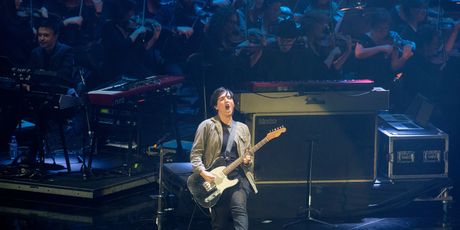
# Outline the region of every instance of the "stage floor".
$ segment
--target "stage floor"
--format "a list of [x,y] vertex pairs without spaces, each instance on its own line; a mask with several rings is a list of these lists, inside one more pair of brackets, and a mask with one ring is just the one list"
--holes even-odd
[[[0,219],[0,226],[5,229],[158,229],[156,223],[158,187],[156,169],[157,157],[148,158],[149,164],[140,165],[143,170],[130,177],[126,175],[126,169],[120,159],[123,155],[111,154],[100,154],[95,159],[95,175],[83,181],[77,158],[71,154],[73,173],[67,174],[65,169],[51,171],[44,179],[36,180],[28,178],[0,179]],[[444,181],[421,181],[409,183],[380,183],[384,188],[365,190],[361,188],[371,186],[370,184],[320,186],[320,190],[312,190],[325,195],[320,199],[314,196],[315,208],[318,208],[318,201],[324,204],[319,208],[325,210],[328,203],[330,209],[345,212],[343,217],[328,217],[312,213],[316,217],[334,225],[327,225],[307,220],[306,213],[293,208],[296,201],[299,207],[305,207],[307,194],[302,193],[303,187],[288,188],[284,196],[277,194],[278,188],[259,184],[259,194],[251,195],[248,205],[250,220],[250,229],[262,230],[297,229],[431,229],[460,229],[460,206],[453,200],[444,207],[442,201],[421,201],[406,200],[405,205],[359,215],[351,215],[361,203],[374,204],[385,200],[385,196],[400,194],[417,186],[444,185]],[[165,197],[163,229],[178,230],[211,230],[207,210],[196,208],[183,184],[190,173],[189,163],[173,163],[166,165],[165,175],[168,191]],[[18,183],[24,188],[7,189],[3,186]],[[62,164],[61,156],[57,153],[56,162]],[[290,204],[282,204],[283,199],[291,199]],[[66,191],[62,195],[53,191]],[[168,180],[175,176],[182,179]],[[295,201],[299,196],[304,199]],[[129,187],[133,183],[138,183],[133,187]],[[378,193],[369,193],[374,190]],[[40,190],[47,192],[36,192]]]
[[[157,205],[156,200],[152,195],[158,190],[154,185],[132,192],[127,196],[91,203],[62,201],[58,199],[46,199],[41,196],[7,196],[3,193],[0,200],[0,223],[3,229],[133,229],[158,229],[155,223],[156,219]],[[293,218],[250,218],[250,229],[261,230],[275,230],[286,229],[290,230],[311,229],[405,229],[460,229],[460,215],[458,204],[453,203],[446,214],[443,213],[442,204],[438,202],[416,202],[404,208],[383,213],[349,219],[334,218],[330,219],[321,219],[334,225],[328,225],[307,221],[305,217]],[[192,215],[186,216],[177,215],[175,210],[166,212],[162,229],[193,230],[210,230],[209,220],[197,208],[196,214],[188,228]],[[167,204],[175,203],[173,199],[169,196]],[[194,207],[189,207],[191,212]]]

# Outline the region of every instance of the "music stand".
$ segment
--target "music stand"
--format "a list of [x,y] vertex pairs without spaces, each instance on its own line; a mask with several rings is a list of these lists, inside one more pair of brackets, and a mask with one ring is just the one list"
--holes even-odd
[[337,227],[337,225],[329,223],[325,221],[314,218],[311,214],[312,209],[312,172],[313,160],[314,146],[314,142],[318,140],[311,138],[306,141],[310,143],[309,154],[309,160],[308,181],[308,187],[307,214],[306,219],[302,219],[283,225],[283,228],[289,227],[289,226],[305,222],[310,221],[326,225],[333,227]]

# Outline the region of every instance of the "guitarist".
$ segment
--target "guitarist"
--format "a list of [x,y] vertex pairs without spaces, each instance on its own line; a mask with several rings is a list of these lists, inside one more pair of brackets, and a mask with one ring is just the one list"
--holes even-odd
[[[217,112],[217,116],[215,116],[202,122],[197,129],[190,157],[194,172],[199,174],[208,182],[213,182],[216,177],[211,171],[210,167],[215,160],[222,157],[227,165],[234,161],[243,154],[250,146],[250,133],[247,125],[232,120],[234,108],[233,92],[228,89],[221,87],[214,91],[211,96],[210,101]],[[225,190],[216,205],[210,208],[212,225],[212,230],[228,229],[226,228],[241,230],[248,229],[248,216],[246,207],[247,199],[252,187],[252,191],[257,192],[253,175],[253,161],[251,155],[247,154],[244,158],[243,164],[229,174],[227,178],[232,179],[238,178],[238,184]],[[231,219],[234,223],[226,223]]]

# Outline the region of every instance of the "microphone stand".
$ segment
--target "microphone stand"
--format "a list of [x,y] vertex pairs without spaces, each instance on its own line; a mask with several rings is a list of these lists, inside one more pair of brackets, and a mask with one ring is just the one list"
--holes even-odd
[[160,155],[159,163],[158,190],[158,195],[156,196],[157,200],[157,204],[156,219],[157,230],[161,230],[162,228],[163,216],[164,215],[163,208],[164,190],[163,183],[163,176],[164,158],[164,154],[163,143],[166,139],[166,136],[170,134],[167,134],[163,137],[159,139],[158,144],[155,144],[159,150],[159,157]]
[[310,143],[310,147],[309,152],[310,152],[309,157],[309,169],[308,182],[309,180],[308,187],[308,199],[307,216],[307,220],[323,224],[334,227],[338,227],[336,225],[317,219],[311,216],[312,204],[312,170],[313,162],[314,144],[315,140],[311,139],[307,141],[311,142]]
[[[92,125],[94,121],[91,117],[90,107],[88,98],[86,93],[85,96],[84,106],[85,114],[85,119],[87,131],[87,134],[89,139],[89,155],[87,160],[87,152],[88,150],[85,150],[85,141],[83,141],[83,145],[82,150],[83,156],[81,170],[83,175],[83,179],[85,180],[90,176],[92,175],[92,162],[94,153],[96,150],[95,133],[93,129],[92,130]],[[80,78],[83,88],[87,87],[86,81],[84,76],[84,70],[80,68],[79,70],[79,74]]]
[[325,221],[314,218],[311,214],[313,208],[312,207],[312,171],[313,161],[314,145],[315,139],[308,139],[310,140],[306,140],[310,143],[309,154],[309,161],[308,182],[308,190],[307,211],[307,215],[306,219],[302,219],[289,223],[285,224],[282,228],[286,228],[292,225],[309,221],[318,223],[326,225],[332,227],[337,227],[337,225],[329,223]]

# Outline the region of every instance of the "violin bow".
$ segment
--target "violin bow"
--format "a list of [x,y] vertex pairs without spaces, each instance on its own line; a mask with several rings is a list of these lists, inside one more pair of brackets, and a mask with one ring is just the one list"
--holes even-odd
[[30,0],[29,4],[30,10],[29,8],[30,12],[30,23],[32,28],[35,28],[34,24],[33,13],[33,0]]
[[80,0],[79,17],[80,16],[81,17],[82,16],[82,12],[83,8],[84,0]]

